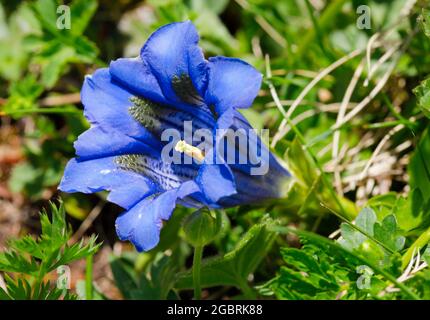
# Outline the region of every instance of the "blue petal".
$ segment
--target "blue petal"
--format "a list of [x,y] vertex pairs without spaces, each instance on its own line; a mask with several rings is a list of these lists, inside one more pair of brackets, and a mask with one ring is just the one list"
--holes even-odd
[[223,114],[228,108],[249,108],[257,95],[261,85],[262,75],[253,67],[247,63],[239,59],[223,57],[214,57],[209,59],[208,84],[205,96],[205,101],[207,105],[214,105],[218,114]]
[[[206,201],[210,204],[214,204],[221,198],[229,196],[236,193],[236,188],[235,181],[233,173],[227,164],[223,163],[216,163],[212,162],[211,164],[207,163],[202,164],[202,167],[200,168],[198,176],[196,177],[196,181]],[[206,158],[213,161],[213,158],[209,152]]]
[[156,147],[159,145],[159,141],[146,129],[129,114],[129,109],[132,105],[130,99],[133,95],[114,82],[113,83],[108,68],[98,70],[91,76],[86,77],[81,93],[82,101],[85,107],[84,114],[88,120],[92,123],[100,126],[107,130],[114,129],[130,137],[143,141],[147,144]]
[[88,130],[81,134],[75,142],[74,145],[76,153],[80,160],[85,160],[108,157],[110,156],[126,154],[145,154],[153,156],[158,156],[162,146],[160,142],[157,149],[155,149],[143,142],[132,138],[112,129],[107,130],[97,125],[92,127]]
[[228,129],[232,127],[233,126],[235,117],[239,114],[239,112],[233,108],[229,108],[224,111],[217,120],[216,125],[217,128],[220,129]]
[[118,236],[121,240],[128,240],[132,242],[138,251],[147,251],[153,248],[158,244],[160,231],[162,226],[162,220],[168,220],[176,205],[177,201],[186,197],[191,194],[199,191],[198,186],[192,181],[187,181],[178,188],[167,191],[157,196],[148,197],[140,202],[130,210],[120,215],[116,221],[116,228]]
[[143,47],[141,51],[142,60],[146,62],[157,79],[166,98],[172,101],[180,101],[172,86],[173,79],[182,75],[190,76],[194,86],[202,97],[207,84],[206,77],[207,65],[202,52],[198,45],[199,37],[196,28],[189,20],[185,22],[174,23],[163,26],[154,32]]
[[[229,196],[221,198],[216,202],[222,206],[229,207],[233,206],[259,202],[284,196],[285,188],[286,184],[290,182],[290,175],[288,171],[275,157],[263,143],[246,119],[236,110],[232,108],[226,111],[218,120],[217,126],[224,129],[231,128],[236,134],[239,129],[246,135],[247,146],[232,144],[230,139],[226,146],[221,135],[217,135],[217,152],[223,144],[226,152],[225,157],[232,152],[236,161],[229,165],[233,173],[233,178],[237,192]],[[256,175],[254,170],[260,167],[266,167],[269,171]],[[239,154],[243,154],[246,158],[246,163],[239,163]],[[201,187],[202,191],[205,188]]]
[[[166,109],[166,111],[160,110],[160,112],[167,112],[168,109],[175,109],[184,113],[190,117],[195,118],[194,122],[198,121],[204,123],[203,127],[214,127],[214,120],[210,110],[202,106],[198,108],[178,101],[170,101],[165,98],[155,77],[149,69],[146,62],[139,58],[128,59],[124,58],[111,62],[109,70],[113,79],[120,84],[136,95],[147,99],[153,102],[160,104],[160,109]],[[192,72],[196,72],[194,68]]]
[[239,205],[254,204],[260,203],[267,200],[280,198],[286,195],[286,187],[290,180],[290,176],[285,169],[277,170],[277,167],[270,167],[269,172],[263,175],[252,175],[244,173],[240,171],[234,171],[234,177],[236,184],[237,193],[230,196],[221,198],[218,202],[222,207],[231,207]]
[[79,161],[75,158],[69,161],[66,167],[65,172],[59,187],[61,191],[70,193],[74,192],[91,193],[98,192],[104,190],[111,191],[108,200],[117,204],[124,208],[128,209],[140,200],[148,195],[153,193],[157,190],[154,184],[148,179],[143,176],[130,171],[126,171],[118,168],[114,162],[115,157],[108,157],[99,159],[84,161]]
[[140,96],[159,103],[166,104],[167,102],[162,92],[157,80],[143,60],[139,57],[137,58],[121,58],[111,62],[109,68],[110,73],[113,79],[131,91]]

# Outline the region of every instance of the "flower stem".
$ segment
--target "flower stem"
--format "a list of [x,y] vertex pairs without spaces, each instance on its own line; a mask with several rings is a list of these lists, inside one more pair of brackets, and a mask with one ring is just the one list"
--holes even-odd
[[240,289],[241,289],[243,294],[244,294],[245,299],[250,300],[255,300],[257,297],[254,291],[249,285],[246,280],[244,281],[240,281]]
[[216,231],[218,236],[222,226],[222,215],[224,211],[225,210],[221,209],[215,211],[216,219]]
[[86,259],[86,272],[85,291],[86,295],[85,293],[86,300],[92,300],[93,297],[92,296],[93,291],[92,284],[93,262],[93,257],[92,255],[88,255]]
[[201,285],[200,281],[201,271],[201,263],[203,250],[203,246],[197,246],[194,248],[193,267],[193,275],[194,295],[194,299],[196,300],[200,300],[201,298]]

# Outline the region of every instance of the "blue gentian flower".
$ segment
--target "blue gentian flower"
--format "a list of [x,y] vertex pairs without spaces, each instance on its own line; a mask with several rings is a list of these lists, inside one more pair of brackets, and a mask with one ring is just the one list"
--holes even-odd
[[[110,191],[108,200],[126,209],[116,220],[116,229],[120,240],[130,240],[139,251],[146,251],[157,245],[163,220],[168,220],[177,204],[198,208],[202,207],[221,208],[245,204],[252,204],[284,196],[284,184],[289,181],[289,173],[264,146],[247,121],[236,109],[250,107],[260,88],[262,75],[242,60],[224,57],[204,58],[202,51],[198,46],[199,36],[191,21],[166,25],[154,32],[143,47],[138,58],[124,58],[113,61],[108,68],[99,69],[92,75],[85,78],[81,94],[85,116],[91,124],[91,128],[82,134],[74,144],[77,156],[68,163],[59,189],[65,192],[95,193],[104,190]],[[185,135],[183,124],[192,120],[193,130],[207,129],[214,133],[216,129],[244,129],[250,146],[249,153],[255,156],[258,151],[268,153],[268,173],[260,175],[252,175],[252,169],[256,166],[250,162],[229,164],[213,150],[201,155],[200,160],[185,164],[177,164],[164,161],[162,155],[163,148],[168,143],[161,139],[163,132],[171,128],[179,130],[182,140]],[[198,151],[197,147],[182,141],[173,152],[183,152],[183,157],[200,158],[194,156],[192,151]],[[215,145],[221,143],[221,138],[214,135]],[[236,157],[242,151],[234,147]],[[207,161],[216,157],[222,161]]]

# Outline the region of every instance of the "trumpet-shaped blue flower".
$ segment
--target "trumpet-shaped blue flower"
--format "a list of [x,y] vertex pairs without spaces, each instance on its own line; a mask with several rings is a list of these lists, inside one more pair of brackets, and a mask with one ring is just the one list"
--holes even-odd
[[[94,193],[103,190],[111,191],[107,199],[127,210],[117,218],[116,229],[120,240],[130,240],[139,251],[148,250],[157,245],[163,220],[168,220],[177,204],[199,208],[204,206],[218,208],[254,203],[281,197],[284,183],[288,181],[289,173],[278,162],[262,143],[247,121],[236,109],[250,107],[260,88],[262,75],[247,63],[238,59],[219,57],[205,59],[198,45],[199,37],[192,22],[171,23],[162,27],[152,34],[142,49],[139,57],[131,59],[119,59],[112,62],[108,68],[100,69],[85,79],[81,93],[85,116],[91,124],[91,128],[82,134],[75,143],[76,157],[68,163],[59,189],[66,192]],[[220,136],[215,136],[215,129],[243,130],[248,141],[250,156],[266,152],[268,169],[265,174],[253,175],[252,170],[255,166],[252,161],[227,163],[226,158],[216,152],[218,146],[223,143]],[[181,139],[185,139],[184,123],[191,121],[193,126],[192,130],[205,129],[213,133],[214,147],[204,154],[191,143],[184,143],[173,152],[183,152],[180,156],[194,158],[192,162],[172,163],[164,160],[162,150],[169,142],[163,140],[162,136],[166,129],[177,129]],[[227,150],[233,148],[235,157],[244,151],[227,141]]]

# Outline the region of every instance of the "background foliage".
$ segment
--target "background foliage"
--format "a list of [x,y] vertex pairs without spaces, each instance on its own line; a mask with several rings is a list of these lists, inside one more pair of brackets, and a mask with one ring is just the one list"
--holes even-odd
[[[163,229],[160,244],[150,252],[139,254],[128,244],[119,242],[114,231],[114,220],[121,209],[105,201],[106,195],[58,194],[57,189],[65,164],[74,155],[73,142],[88,126],[82,114],[79,92],[84,76],[122,56],[136,56],[148,36],[158,27],[174,21],[192,20],[199,31],[205,56],[222,55],[238,57],[251,63],[265,75],[263,85],[253,107],[243,112],[254,127],[271,129],[271,149],[286,163],[296,178],[284,200],[262,207],[243,206],[222,212],[222,229],[217,238],[205,248],[202,269],[203,298],[340,299],[430,299],[430,193],[430,132],[428,128],[430,112],[430,8],[426,0],[296,0],[288,1],[266,0],[123,0],[119,1],[75,0],[65,2],[71,8],[71,30],[57,28],[57,7],[64,2],[53,0],[13,1],[0,2],[0,235],[0,299],[190,299],[192,295],[192,249],[185,239],[182,222],[191,212],[179,207]],[[71,265],[71,290],[61,291],[55,286],[56,270],[59,265]],[[367,5],[370,9],[371,29],[357,28],[357,7]],[[56,205],[47,202],[60,196],[63,203]],[[38,211],[49,208],[39,217]]]

